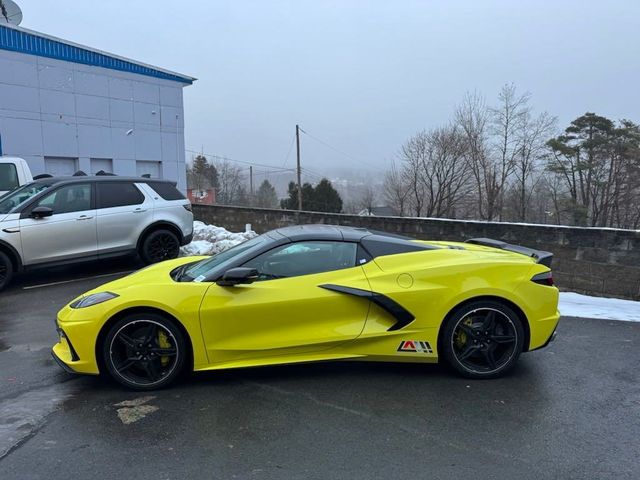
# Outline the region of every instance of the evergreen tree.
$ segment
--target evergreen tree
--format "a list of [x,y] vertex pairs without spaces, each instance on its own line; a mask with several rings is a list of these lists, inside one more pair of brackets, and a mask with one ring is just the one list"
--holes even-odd
[[210,164],[205,156],[201,155],[198,155],[194,158],[192,166],[187,170],[189,185],[198,190],[204,190],[209,188],[218,189],[219,187],[218,174],[216,167],[212,164]]
[[[339,194],[328,179],[323,178],[314,189],[313,194],[313,210],[316,211],[323,212],[340,213],[342,210],[343,203]],[[304,187],[303,189],[303,195],[304,193]]]
[[[290,182],[288,186],[288,198],[281,200],[281,208],[285,209],[294,210],[298,210],[298,194],[296,182]],[[302,192],[303,210],[312,210],[314,203],[314,189],[312,185],[308,183],[304,183],[302,186]]]
[[265,179],[260,186],[257,192],[255,200],[255,206],[266,208],[277,208],[278,204],[278,200],[277,195],[275,189],[268,180]]

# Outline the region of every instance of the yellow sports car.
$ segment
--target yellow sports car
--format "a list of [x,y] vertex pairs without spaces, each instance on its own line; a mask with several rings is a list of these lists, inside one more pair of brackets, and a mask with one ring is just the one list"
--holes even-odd
[[169,385],[183,370],[201,371],[230,368],[331,360],[350,360],[435,363],[441,358],[463,375],[473,378],[494,378],[511,369],[521,353],[546,346],[553,338],[558,321],[558,289],[554,286],[550,266],[553,254],[489,239],[473,239],[463,243],[417,240],[360,228],[319,225],[307,225],[276,229],[211,257],[180,258],[156,264],[88,292],[65,306],[57,315],[58,342],[53,348],[53,357],[68,371],[87,374],[107,373],[123,385],[144,391]]

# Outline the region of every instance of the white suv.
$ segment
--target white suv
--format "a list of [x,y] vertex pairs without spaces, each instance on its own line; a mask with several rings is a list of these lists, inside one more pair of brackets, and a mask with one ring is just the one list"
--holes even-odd
[[149,264],[177,257],[180,246],[191,242],[193,230],[193,216],[190,202],[177,190],[172,182],[145,178],[131,178],[112,176],[81,176],[77,177],[46,178],[34,181],[0,197],[0,291],[9,283],[14,272],[36,268],[138,253],[144,262]]

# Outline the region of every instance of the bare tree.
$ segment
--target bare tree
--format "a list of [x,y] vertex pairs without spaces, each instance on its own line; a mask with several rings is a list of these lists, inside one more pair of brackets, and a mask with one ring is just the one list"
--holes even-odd
[[361,210],[366,210],[368,215],[371,215],[377,199],[377,194],[375,189],[371,185],[367,185],[361,192],[357,201],[357,207]]
[[502,87],[498,96],[498,106],[490,109],[491,120],[490,127],[497,159],[493,163],[494,174],[495,178],[492,184],[494,191],[492,192],[495,196],[495,208],[498,219],[502,221],[502,210],[504,203],[504,193],[508,178],[514,172],[516,164],[516,157],[521,150],[521,130],[526,117],[531,114],[531,109],[528,105],[530,94],[526,93],[518,95],[514,84],[507,84]]
[[446,217],[455,217],[455,208],[463,190],[468,184],[468,167],[465,161],[466,144],[464,136],[460,133],[458,125],[451,125],[432,130],[426,134],[426,156],[422,160],[420,173],[425,192],[424,212],[425,216]]
[[243,202],[246,195],[246,189],[243,180],[242,169],[227,160],[221,160],[215,163],[218,174],[218,183],[219,187],[216,196],[217,203],[228,205],[238,204],[239,202]]
[[514,160],[514,182],[517,192],[517,220],[525,222],[527,218],[527,208],[535,187],[541,179],[543,172],[536,176],[547,153],[546,143],[553,133],[556,127],[556,118],[545,112],[541,113],[537,118],[532,118],[531,112],[527,109],[521,119],[517,134],[518,138],[518,150]]
[[406,212],[409,194],[410,193],[409,188],[401,171],[399,171],[396,163],[392,161],[390,170],[385,173],[383,188],[383,194],[386,201],[400,216],[404,216]]
[[407,186],[408,194],[408,205],[414,216],[422,216],[425,199],[425,187],[422,176],[421,171],[423,163],[427,155],[427,136],[426,132],[422,131],[408,139],[402,147],[399,158],[403,162],[402,173],[402,181]]
[[489,143],[488,125],[490,118],[490,114],[483,97],[476,92],[466,94],[461,104],[455,112],[455,122],[461,130],[465,139],[465,160],[470,172],[475,187],[478,202],[477,207],[477,214],[480,219],[489,220],[494,219],[497,200],[496,170],[491,158]]

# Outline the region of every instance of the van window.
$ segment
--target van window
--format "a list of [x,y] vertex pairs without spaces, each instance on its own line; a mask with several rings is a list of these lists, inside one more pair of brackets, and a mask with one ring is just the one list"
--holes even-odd
[[19,186],[18,176],[16,166],[11,163],[0,163],[0,191],[7,191],[12,190]]

